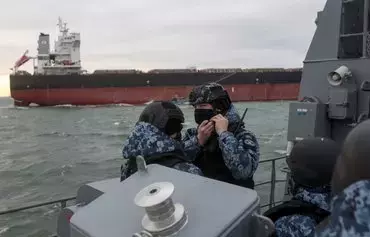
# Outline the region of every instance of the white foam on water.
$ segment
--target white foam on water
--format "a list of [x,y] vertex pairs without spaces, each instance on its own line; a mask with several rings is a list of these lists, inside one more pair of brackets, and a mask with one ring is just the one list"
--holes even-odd
[[150,100],[152,101],[149,101],[143,104],[148,105],[154,102],[154,100]]
[[39,107],[39,104],[35,103],[31,103],[30,102],[29,107]]
[[9,229],[9,227],[5,227],[1,229],[0,230],[0,235],[8,231]]
[[286,150],[274,150],[275,153],[282,155],[286,155],[287,154]]
[[135,105],[123,103],[119,103],[121,104],[117,104],[117,106],[127,107],[131,107]]
[[56,105],[52,107],[67,107],[65,108],[74,107],[78,107],[71,104],[62,104],[60,105]]
[[18,110],[27,110],[31,108],[27,107],[15,106],[16,107],[11,107]]

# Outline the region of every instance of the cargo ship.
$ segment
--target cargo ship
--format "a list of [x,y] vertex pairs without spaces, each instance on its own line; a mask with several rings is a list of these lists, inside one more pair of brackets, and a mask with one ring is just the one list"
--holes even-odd
[[[33,103],[40,106],[69,105],[93,105],[124,104],[139,105],[158,100],[186,101],[189,93],[194,86],[209,82],[217,82],[223,85],[229,93],[233,102],[252,101],[297,100],[302,72],[302,68],[256,68],[252,69],[232,68],[218,68],[198,69],[194,67],[181,69],[154,69],[146,72],[134,69],[102,70],[96,70],[92,73],[89,73],[81,67],[80,50],[81,40],[80,33],[70,32],[66,23],[59,18],[58,24],[59,34],[52,51],[50,44],[50,34],[39,33],[37,56],[33,57],[28,56],[28,49],[15,64],[10,75],[10,87],[11,95],[16,106],[28,106]],[[23,64],[33,60],[33,74],[19,69]]]

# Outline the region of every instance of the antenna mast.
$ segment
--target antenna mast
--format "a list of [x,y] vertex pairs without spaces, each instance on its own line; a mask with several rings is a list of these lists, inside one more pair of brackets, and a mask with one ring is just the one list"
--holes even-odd
[[59,32],[62,33],[63,36],[66,36],[68,32],[69,29],[67,27],[67,23],[63,22],[60,16],[58,19],[58,24],[57,24],[59,27]]

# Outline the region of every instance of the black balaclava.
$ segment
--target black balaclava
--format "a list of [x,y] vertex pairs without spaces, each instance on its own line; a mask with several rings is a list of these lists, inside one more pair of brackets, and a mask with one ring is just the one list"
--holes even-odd
[[167,123],[165,127],[165,133],[170,136],[174,134],[176,134],[176,137],[173,138],[176,140],[181,141],[182,138],[181,131],[183,127],[183,126],[180,120],[175,118],[170,118]]
[[215,111],[212,109],[206,109],[200,108],[202,109],[195,109],[194,114],[194,118],[196,123],[199,125],[204,121],[207,120],[209,120],[216,115]]
[[220,84],[216,83],[208,83],[203,85],[195,87],[193,89],[189,95],[189,101],[191,105],[195,106],[201,104],[211,104],[214,109],[195,109],[194,113],[194,117],[195,121],[199,126],[204,120],[209,120],[214,116],[218,114],[223,114],[223,115],[227,112],[231,105],[231,101],[229,96],[226,90]]

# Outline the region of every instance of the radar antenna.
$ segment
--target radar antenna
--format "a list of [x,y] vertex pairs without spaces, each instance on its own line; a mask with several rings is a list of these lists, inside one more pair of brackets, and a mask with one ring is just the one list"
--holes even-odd
[[67,35],[69,29],[67,28],[67,24],[65,21],[64,23],[61,17],[59,17],[58,20],[58,24],[57,24],[59,28],[59,32],[62,33],[63,36]]

